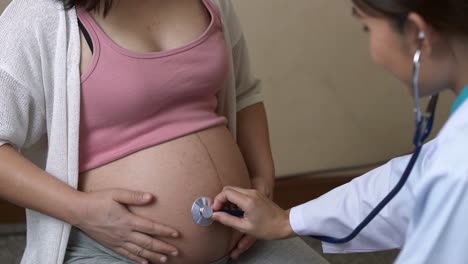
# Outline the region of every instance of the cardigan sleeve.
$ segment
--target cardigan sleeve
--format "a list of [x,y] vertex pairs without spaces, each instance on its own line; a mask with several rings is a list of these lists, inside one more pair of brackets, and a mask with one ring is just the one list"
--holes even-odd
[[229,32],[232,50],[232,56],[234,68],[236,91],[237,111],[241,111],[243,109],[256,103],[263,102],[262,89],[262,84],[260,80],[254,76],[252,72],[250,59],[245,37],[238,17],[230,0],[222,0],[218,1],[225,25],[224,26]]
[[19,150],[30,147],[40,140],[46,132],[45,104],[42,73],[41,48],[36,25],[39,19],[32,17],[28,20],[24,17],[33,7],[28,6],[28,1],[13,1],[0,17],[0,132],[0,145],[9,144]]
[[16,80],[4,70],[0,68],[0,145],[9,144],[19,150],[24,148],[28,148],[38,141],[45,133],[45,116],[42,106],[34,96]]
[[252,74],[249,56],[244,36],[242,35],[237,44],[233,48],[233,53],[234,67],[236,83],[236,89],[237,111],[240,111],[245,108],[254,104],[258,103],[263,102],[262,87],[262,82]]

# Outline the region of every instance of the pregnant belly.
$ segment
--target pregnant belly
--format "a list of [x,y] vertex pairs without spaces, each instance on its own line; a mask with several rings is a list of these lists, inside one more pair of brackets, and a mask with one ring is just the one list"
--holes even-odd
[[156,201],[152,204],[142,207],[130,207],[131,211],[138,215],[175,228],[181,232],[181,238],[175,239],[161,239],[179,248],[180,256],[170,259],[170,263],[207,263],[221,258],[229,253],[239,239],[241,235],[235,231],[219,224],[215,223],[208,227],[202,227],[193,223],[191,213],[192,204],[198,197],[203,196],[213,197],[221,191],[224,186],[229,185],[250,188],[250,183],[247,169],[239,150],[230,132],[224,127],[216,127],[156,146],[148,148],[126,157],[80,175],[80,190],[88,192],[111,188],[121,188],[149,192],[156,196]]

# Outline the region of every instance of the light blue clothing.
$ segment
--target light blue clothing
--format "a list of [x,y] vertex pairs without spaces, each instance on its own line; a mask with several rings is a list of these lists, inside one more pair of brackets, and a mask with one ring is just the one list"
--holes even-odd
[[461,93],[459,95],[456,99],[453,105],[451,110],[452,114],[458,110],[458,109],[468,98],[468,86],[465,86]]
[[[329,253],[362,252],[398,248],[403,248],[396,263],[406,264],[429,263],[468,263],[468,104],[466,100],[468,92],[466,88],[460,96],[464,96],[464,100],[459,98],[454,112],[435,140],[425,145],[407,183],[402,190],[374,220],[351,242],[339,245],[323,243],[324,251]],[[322,235],[340,237],[347,236],[389,192],[400,178],[409,160],[409,156],[394,159],[394,160],[328,193],[317,199],[291,209],[290,217],[291,225],[295,232],[301,235]]]

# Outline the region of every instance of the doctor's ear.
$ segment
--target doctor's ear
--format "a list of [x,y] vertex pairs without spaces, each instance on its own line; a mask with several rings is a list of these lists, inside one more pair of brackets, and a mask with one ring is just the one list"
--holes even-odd
[[419,49],[425,54],[429,55],[432,53],[437,41],[440,41],[441,36],[434,28],[425,21],[423,17],[416,13],[410,13],[408,16],[407,23],[404,30],[404,33],[408,41],[410,46],[413,51]]

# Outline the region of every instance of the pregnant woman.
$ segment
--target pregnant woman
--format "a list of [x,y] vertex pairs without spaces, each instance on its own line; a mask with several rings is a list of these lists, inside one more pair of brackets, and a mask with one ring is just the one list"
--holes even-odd
[[[140,216],[169,224],[184,235],[180,239],[164,240],[179,249],[172,263],[203,263],[224,257],[239,241],[241,235],[218,225],[206,229],[193,224],[190,208],[195,199],[204,195],[212,197],[226,184],[250,187],[249,173],[232,134],[227,128],[227,116],[216,112],[220,102],[217,97],[227,80],[230,64],[219,10],[210,0],[196,1],[143,1],[137,4],[132,1],[117,1],[105,16],[78,7],[78,18],[81,23],[82,40],[81,81],[80,164],[79,190],[86,192],[116,188],[148,191],[158,197],[158,202],[144,207],[130,207],[131,211]],[[249,110],[249,117],[240,117],[240,124],[247,118],[246,126],[254,126],[239,134],[247,153],[252,152],[251,146],[246,145],[247,137],[255,137],[262,156],[268,159],[263,173],[266,188],[271,191],[272,164],[268,146],[264,111],[260,104]],[[258,82],[251,79],[244,79],[253,97],[245,99],[244,107],[260,102]],[[136,255],[152,257],[144,253],[144,248],[135,248]],[[68,250],[73,254],[72,243]]]
[[[245,41],[230,1],[202,0],[141,0],[137,1],[81,0],[13,0],[0,19],[0,197],[27,208],[28,234],[23,263],[132,263],[226,263],[251,247],[255,240],[218,224],[202,228],[193,223],[190,210],[193,202],[200,196],[214,197],[226,185],[257,189],[271,198],[274,180],[274,170],[268,138],[266,118],[258,81],[251,75]],[[316,263],[321,260],[298,240],[282,244],[286,251],[297,249],[294,256],[289,256],[265,242],[255,245],[245,263],[258,263],[275,252],[297,263]]]

